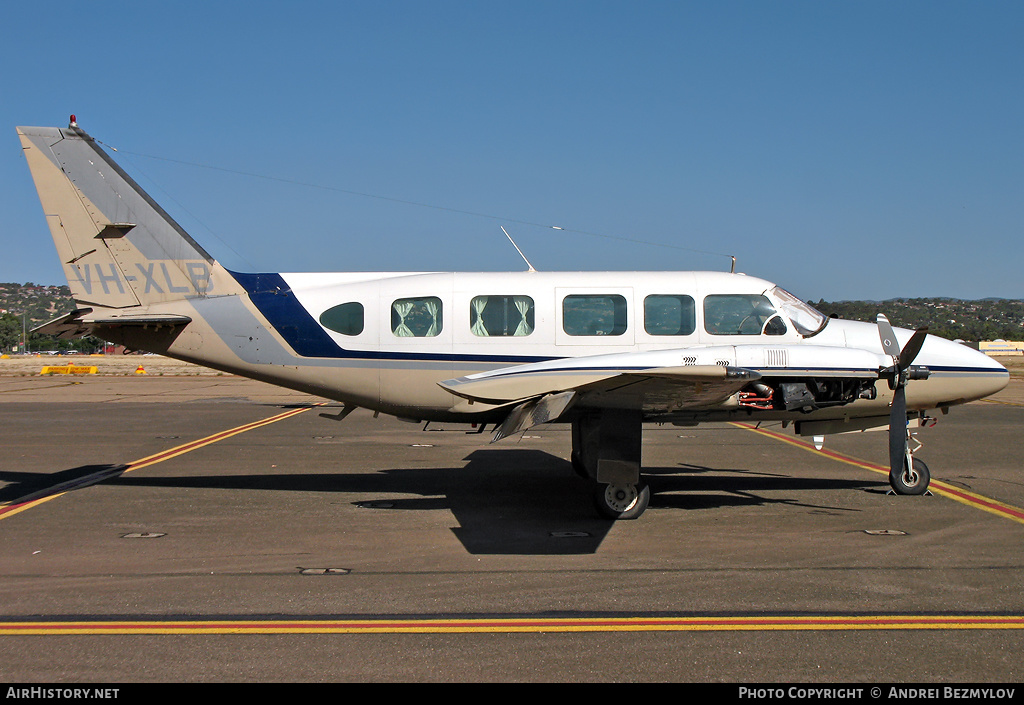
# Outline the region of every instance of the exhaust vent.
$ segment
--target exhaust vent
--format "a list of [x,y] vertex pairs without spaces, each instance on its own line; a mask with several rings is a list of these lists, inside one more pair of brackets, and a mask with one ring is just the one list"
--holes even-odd
[[784,349],[765,349],[765,364],[769,367],[788,367],[788,352]]

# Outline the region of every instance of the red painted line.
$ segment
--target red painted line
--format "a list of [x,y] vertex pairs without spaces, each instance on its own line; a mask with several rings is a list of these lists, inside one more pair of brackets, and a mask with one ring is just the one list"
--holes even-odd
[[28,504],[32,504],[32,502],[19,502],[11,504],[0,507],[0,520],[7,514],[12,513],[10,514],[16,513]]
[[852,630],[881,629],[903,630],[923,629],[1024,629],[1024,615],[881,615],[875,616],[836,615],[828,616],[696,617],[557,618],[553,619],[509,618],[465,619],[432,619],[254,620],[192,620],[32,622],[0,622],[0,636],[60,634],[195,634],[350,633],[452,633],[489,632],[493,633],[599,631],[691,631]]

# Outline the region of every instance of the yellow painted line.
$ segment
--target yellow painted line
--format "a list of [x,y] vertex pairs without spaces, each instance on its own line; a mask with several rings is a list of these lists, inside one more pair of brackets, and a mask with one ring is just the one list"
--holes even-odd
[[[1024,510],[988,497],[960,488],[940,480],[932,479],[929,484],[929,489],[935,493],[973,507],[1019,523],[1024,524]],[[823,448],[819,450],[811,444],[783,434],[756,427],[742,422],[731,422],[732,425],[797,447],[810,452],[823,455],[838,461],[889,476],[889,467],[865,461]]]
[[830,616],[686,617],[559,618],[385,619],[245,620],[31,621],[0,622],[0,636],[79,635],[187,635],[348,634],[525,633],[616,632],[799,631],[890,630],[1024,630],[1024,615],[963,615],[883,615],[879,616],[839,615]]
[[993,399],[981,399],[980,402],[1006,405],[1020,407],[1024,407],[1024,403]]
[[4,519],[61,496],[69,491],[101,481],[109,476],[123,474],[159,463],[226,439],[291,417],[309,410],[312,406],[292,409],[264,419],[220,432],[134,461],[123,466],[117,466],[38,493],[0,505],[0,520]]

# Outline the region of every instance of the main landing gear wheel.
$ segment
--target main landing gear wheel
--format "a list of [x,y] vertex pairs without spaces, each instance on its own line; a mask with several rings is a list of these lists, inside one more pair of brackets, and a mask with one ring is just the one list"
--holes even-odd
[[904,495],[922,495],[927,491],[930,480],[930,473],[926,463],[914,457],[912,463],[904,462],[902,471],[897,473],[890,471],[889,477],[890,485],[897,494]]
[[594,494],[595,506],[602,517],[613,520],[625,520],[638,518],[647,508],[650,498],[650,489],[648,484],[642,480],[637,484],[615,485],[597,483]]

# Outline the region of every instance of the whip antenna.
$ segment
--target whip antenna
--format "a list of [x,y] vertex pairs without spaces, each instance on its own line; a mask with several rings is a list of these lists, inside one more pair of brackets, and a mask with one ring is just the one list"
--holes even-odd
[[530,272],[537,272],[533,266],[526,257],[522,251],[512,238],[507,231],[503,226],[499,226],[520,255],[528,266]]

